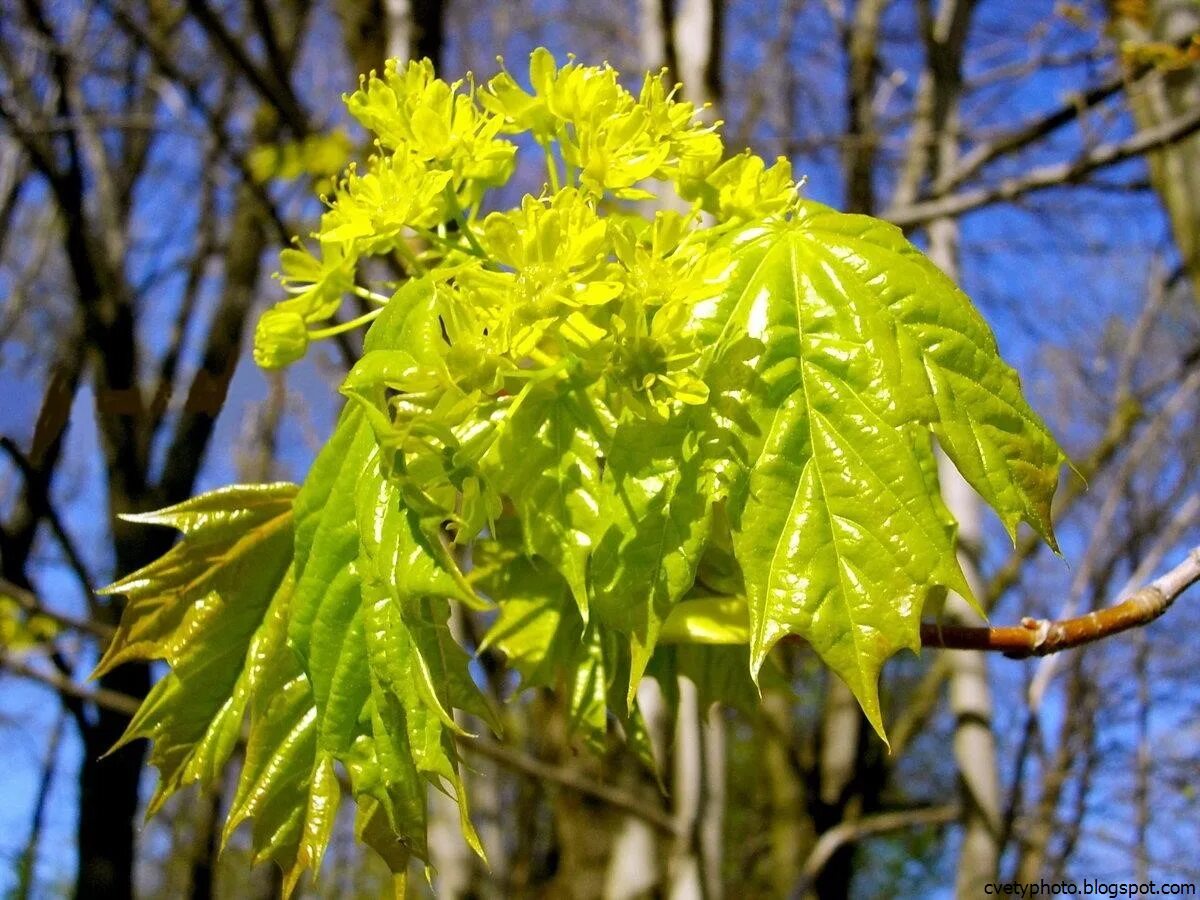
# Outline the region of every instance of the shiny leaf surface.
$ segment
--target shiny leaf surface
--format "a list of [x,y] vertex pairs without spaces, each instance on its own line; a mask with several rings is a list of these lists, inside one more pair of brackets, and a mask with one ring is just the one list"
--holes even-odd
[[[712,368],[727,370],[725,396],[738,402],[747,417],[733,427],[744,447],[730,490],[733,543],[749,597],[751,666],[757,672],[771,647],[786,634],[802,635],[851,688],[879,733],[884,733],[875,689],[882,663],[900,648],[919,648],[919,619],[927,598],[946,588],[971,596],[954,555],[954,529],[933,487],[937,480],[912,429],[921,425],[939,435],[972,433],[974,444],[996,446],[1003,427],[1008,450],[1025,449],[1027,461],[1042,461],[1040,480],[1022,479],[1018,467],[983,470],[996,490],[987,495],[1008,523],[1024,515],[1037,527],[1042,522],[1030,509],[1047,508],[1062,455],[1021,398],[1015,377],[996,354],[994,342],[960,293],[892,229],[886,246],[855,236],[855,225],[879,241],[872,220],[844,216],[807,204],[795,220],[752,230],[736,251],[737,271],[726,296]],[[972,382],[977,408],[938,404],[940,382]],[[1020,403],[1022,416],[1009,416],[1002,410]],[[845,246],[864,248],[862,257],[847,253]]]

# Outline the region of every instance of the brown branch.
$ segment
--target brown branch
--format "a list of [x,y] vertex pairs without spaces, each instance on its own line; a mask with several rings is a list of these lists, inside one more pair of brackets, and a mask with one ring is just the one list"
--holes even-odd
[[890,740],[893,756],[898,759],[903,756],[913,740],[922,732],[938,705],[942,695],[942,686],[951,671],[948,656],[941,654],[934,659],[932,664],[906,698],[903,708],[894,723],[889,726]]
[[94,606],[95,598],[91,577],[78,550],[66,529],[57,509],[51,500],[48,479],[20,449],[14,441],[6,436],[0,436],[0,447],[9,457],[21,472],[26,484],[29,502],[35,517],[45,519],[65,555],[69,566],[88,597],[89,606]]
[[93,703],[97,706],[131,718],[137,711],[141,703],[134,698],[120,692],[100,687],[90,687],[78,683],[64,673],[46,671],[32,665],[20,658],[7,653],[0,652],[0,667],[18,676],[38,682],[59,692],[64,698]]
[[1158,126],[1143,130],[1124,140],[1107,143],[1094,148],[1074,160],[1051,164],[1033,169],[1024,174],[1005,179],[996,184],[947,195],[940,198],[893,209],[885,216],[889,221],[904,228],[916,227],[935,219],[956,216],[1000,202],[1012,201],[1028,193],[1079,181],[1092,172],[1179,142],[1200,130],[1200,107]]
[[225,55],[234,66],[243,73],[254,90],[273,108],[278,111],[283,121],[296,137],[303,137],[312,131],[307,115],[287,80],[285,70],[277,71],[270,67],[259,67],[224,23],[221,16],[203,0],[188,0],[187,8],[211,40]]
[[824,832],[816,842],[805,861],[795,896],[804,895],[833,855],[842,847],[873,835],[914,827],[945,825],[955,821],[961,812],[955,804],[948,805],[889,811],[871,815],[857,820],[844,821]]
[[1132,73],[1123,71],[1104,82],[1089,89],[1071,94],[1061,106],[1025,123],[1014,130],[985,143],[979,144],[963,155],[956,165],[941,178],[936,185],[938,193],[945,193],[958,187],[977,174],[990,163],[1000,157],[1012,154],[1052,134],[1123,90],[1132,82],[1153,71],[1153,66],[1144,66]]
[[1200,579],[1200,546],[1191,550],[1183,563],[1113,606],[1081,616],[1056,621],[1044,619],[1024,618],[1019,626],[985,627],[955,626],[926,623],[921,625],[921,639],[923,646],[957,649],[998,651],[1011,658],[1019,659],[1056,653],[1109,637],[1129,629],[1146,625],[1163,614],[1180,594]]
[[26,612],[49,619],[66,628],[90,635],[105,643],[111,639],[115,630],[106,624],[92,619],[82,618],[56,611],[48,607],[32,592],[0,576],[0,594],[16,601]]
[[[931,194],[921,202],[936,202],[979,174],[983,169],[998,158],[1012,155],[1060,130],[1122,91],[1136,86],[1143,79],[1157,71],[1153,64],[1146,63],[1121,70],[1103,82],[1081,91],[1071,93],[1062,105],[1022,124],[1013,130],[977,145],[962,155],[956,164],[935,180]],[[915,186],[910,184],[907,195],[898,189],[891,208],[908,207],[912,204]],[[1186,49],[1191,41],[1190,37],[1176,46],[1181,50]],[[885,213],[884,218],[891,218],[891,213]],[[977,79],[973,87],[980,86]]]
[[459,737],[457,743],[466,750],[491,759],[505,767],[534,778],[555,783],[578,793],[593,797],[614,808],[626,812],[671,836],[676,834],[675,825],[669,813],[641,802],[638,798],[624,791],[577,775],[570,771],[487,740],[475,737]]
[[156,67],[166,79],[176,84],[185,95],[191,107],[198,111],[209,126],[213,139],[225,158],[237,169],[242,183],[249,188],[268,219],[277,238],[284,244],[291,238],[291,231],[282,218],[278,208],[266,189],[253,175],[245,152],[238,148],[233,137],[206,100],[203,82],[187,74],[177,62],[177,54],[141,23],[138,16],[124,9],[118,0],[103,0],[101,5],[120,29],[147,51]]

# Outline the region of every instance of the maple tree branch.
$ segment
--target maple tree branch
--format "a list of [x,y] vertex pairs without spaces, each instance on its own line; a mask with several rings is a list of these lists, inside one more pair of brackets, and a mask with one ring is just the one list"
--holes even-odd
[[284,223],[280,211],[264,185],[255,178],[245,152],[239,148],[226,123],[219,118],[218,112],[211,108],[206,98],[203,82],[190,76],[178,65],[176,52],[141,23],[138,15],[125,9],[119,0],[103,0],[101,6],[124,33],[146,51],[164,78],[179,87],[191,106],[205,119],[216,146],[238,171],[242,184],[246,185],[267,217],[273,232],[280,242],[286,244],[290,239],[293,230]]
[[1011,658],[1018,659],[1051,654],[1103,639],[1132,628],[1146,625],[1163,614],[1180,594],[1200,579],[1200,546],[1192,549],[1182,563],[1113,606],[1081,616],[1058,620],[1024,618],[1018,626],[985,627],[942,625],[924,622],[921,627],[922,646],[956,649],[998,651]]
[[15,464],[25,481],[35,515],[44,518],[65,555],[70,568],[88,597],[89,606],[94,606],[95,600],[91,577],[74,542],[67,531],[57,509],[50,498],[49,479],[9,437],[0,435],[0,448]]
[[[1133,66],[1124,65],[1105,81],[1084,90],[1070,93],[1059,107],[1045,112],[1019,126],[1014,130],[973,148],[962,156],[955,166],[936,181],[935,194],[944,194],[958,187],[975,176],[990,163],[1003,156],[1010,155],[1050,135],[1083,116],[1122,91],[1130,89],[1158,70],[1153,63],[1140,63]],[[1190,37],[1175,44],[1176,50],[1185,51],[1192,41]]]
[[286,124],[296,137],[304,137],[312,131],[307,115],[287,80],[286,69],[278,70],[270,66],[259,67],[226,25],[222,16],[204,0],[188,0],[186,7],[209,38],[226,56],[232,64],[246,76],[249,83],[269,105],[278,111]]

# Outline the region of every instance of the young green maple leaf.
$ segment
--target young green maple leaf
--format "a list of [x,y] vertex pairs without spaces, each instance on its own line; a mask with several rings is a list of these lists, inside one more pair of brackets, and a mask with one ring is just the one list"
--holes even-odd
[[477,583],[482,591],[502,601],[479,650],[498,649],[521,676],[521,689],[561,687],[569,734],[578,735],[594,752],[603,752],[608,748],[609,713],[619,722],[634,753],[652,772],[657,770],[640,710],[628,691],[630,660],[614,633],[595,624],[585,625],[563,576],[545,561],[525,555],[516,522],[510,517],[496,523],[494,536],[476,545]]
[[733,429],[744,446],[730,497],[733,542],[749,599],[751,666],[757,672],[771,647],[787,634],[800,635],[845,680],[882,737],[877,681],[883,661],[901,648],[919,649],[919,619],[928,596],[947,589],[972,597],[955,556],[954,531],[935,492],[911,429],[917,425],[934,433],[970,483],[993,505],[1011,530],[1022,517],[1049,540],[1049,504],[1064,456],[1022,395],[1016,375],[999,357],[993,337],[965,296],[892,227],[806,202],[795,217],[749,230],[734,251],[738,268],[711,327],[720,329],[710,369],[742,370],[739,403],[749,419]]
[[249,720],[244,762],[222,836],[226,844],[239,825],[250,819],[254,861],[275,860],[284,872],[284,896],[290,896],[305,870],[317,871],[332,832],[342,792],[335,773],[333,756],[318,747],[316,711],[310,682],[285,640],[293,584],[290,578],[282,586],[246,653],[250,664]]
[[664,423],[629,418],[618,426],[607,460],[600,492],[601,513],[605,529],[593,555],[591,573],[595,588],[593,604],[598,620],[630,636],[631,669],[627,693],[630,704],[657,643],[659,631],[675,604],[693,586],[698,561],[709,534],[714,496],[690,416],[681,413]]
[[160,780],[149,806],[151,814],[172,792],[192,782],[211,783],[220,773],[238,740],[247,704],[261,676],[249,648],[291,564],[291,506],[295,485],[278,484],[228,488],[197,497],[157,512],[126,516],[127,521],[173,527],[183,532],[185,538],[162,557],[105,589],[103,593],[125,595],[127,605],[120,624],[94,674],[100,675],[127,661],[163,659],[172,670],[153,688],[117,746],[141,737],[153,740],[150,762],[159,770]]

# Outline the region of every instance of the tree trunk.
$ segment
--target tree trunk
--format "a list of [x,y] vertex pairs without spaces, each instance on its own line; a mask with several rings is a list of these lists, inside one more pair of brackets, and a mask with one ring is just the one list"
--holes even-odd
[[765,808],[766,852],[765,877],[771,896],[789,896],[800,876],[805,858],[815,839],[812,821],[806,814],[805,784],[792,762],[793,720],[793,697],[780,691],[770,691],[763,694],[762,714],[769,726],[765,728],[760,759],[765,783]]
[[[958,769],[962,811],[961,822],[963,833],[956,873],[956,896],[961,897],[981,896],[984,885],[997,880],[1000,853],[1001,805],[995,738],[992,728],[992,700],[985,654],[973,651],[945,651],[949,659],[950,705],[955,722],[953,744],[955,762]],[[966,547],[977,546],[980,538],[981,509],[979,499],[944,456],[939,455],[939,469],[947,505],[958,520],[960,540]],[[947,601],[944,615],[961,624],[982,625],[983,621],[960,596],[952,595]],[[967,553],[960,553],[960,560],[972,589],[979,595],[981,586],[976,567]]]
[[673,745],[670,751],[672,759],[672,775],[671,780],[673,812],[676,836],[672,843],[666,869],[668,896],[673,900],[701,900],[703,895],[701,862],[699,852],[699,821],[703,799],[704,768],[700,713],[695,685],[684,678],[678,681],[679,701]]
[[[967,651],[948,651],[950,707],[955,720],[953,748],[959,775],[963,835],[956,872],[956,896],[971,897],[981,895],[984,885],[997,880],[1000,853],[1001,805],[995,738],[992,728],[992,701],[985,654]],[[958,160],[958,110],[963,86],[963,56],[975,0],[947,0],[939,6],[934,20],[926,25],[930,101],[926,106],[929,117],[930,178],[935,184]],[[939,475],[946,504],[958,523],[959,561],[975,594],[980,597],[982,588],[975,560],[979,558],[982,538],[982,502],[949,461],[938,452]],[[932,221],[928,228],[930,258],[953,280],[959,281],[958,222],[949,218]],[[985,624],[961,596],[949,596],[943,615],[961,624],[980,625]]]
[[722,873],[724,853],[724,829],[726,802],[726,720],[721,708],[715,705],[703,712],[705,725],[702,730],[703,752],[703,795],[698,839],[702,864],[702,880],[705,900],[721,900],[724,896]]
[[[122,900],[133,897],[135,833],[139,804],[139,785],[147,748],[145,740],[134,742],[112,755],[102,758],[122,735],[129,720],[124,715],[101,709],[94,725],[84,733],[84,755],[79,778],[80,795],[77,846],[79,864],[76,893],[77,900]],[[150,686],[149,666],[142,664],[120,666],[100,679],[99,687],[133,697],[144,697]]]

